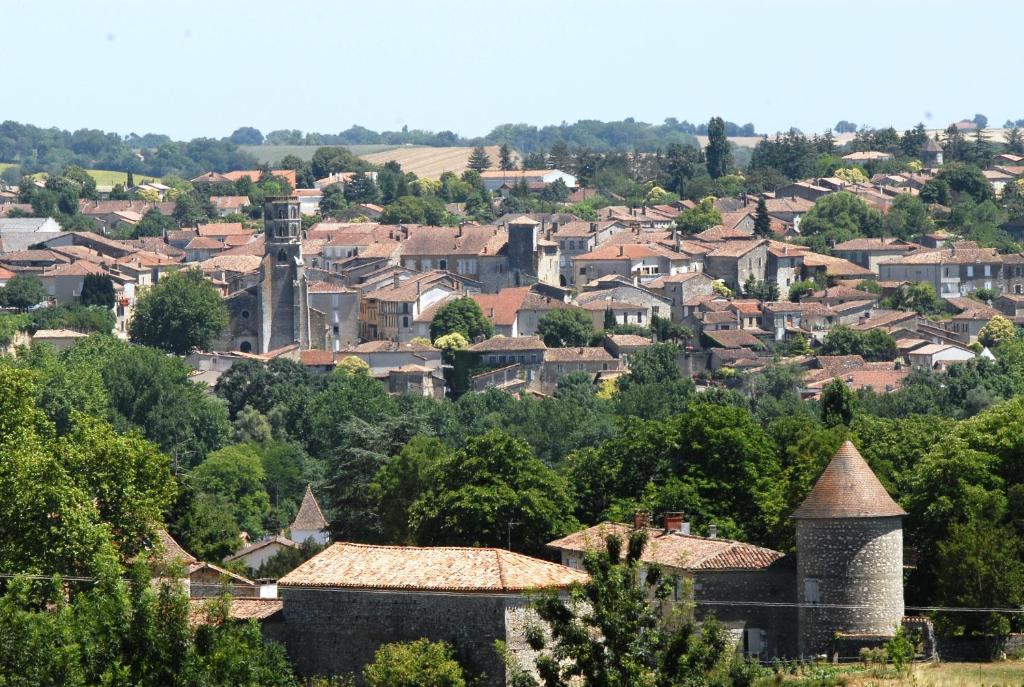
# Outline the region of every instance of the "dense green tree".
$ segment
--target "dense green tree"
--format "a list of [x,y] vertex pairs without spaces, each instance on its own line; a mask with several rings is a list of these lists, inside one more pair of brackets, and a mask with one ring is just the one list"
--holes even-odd
[[852,420],[856,404],[856,398],[854,394],[841,379],[832,379],[822,390],[820,404],[822,420],[826,426],[833,427],[840,425],[849,425]]
[[897,353],[896,344],[891,335],[879,329],[862,332],[845,325],[836,325],[827,333],[822,342],[821,354],[833,356],[856,355],[862,356],[869,361],[882,361],[894,359]]
[[482,172],[488,169],[492,166],[492,162],[489,156],[483,146],[475,146],[466,164],[469,168],[478,172]]
[[713,198],[708,197],[703,199],[693,208],[683,210],[675,220],[676,228],[686,234],[695,234],[722,223],[721,214],[714,207]]
[[913,282],[904,285],[897,289],[893,294],[882,301],[883,306],[897,309],[912,310],[922,315],[937,314],[945,312],[945,304],[943,299],[939,297],[931,283],[921,282]]
[[160,210],[154,207],[148,210],[140,221],[131,227],[131,238],[150,237],[163,237],[167,232],[172,231],[178,228],[179,223],[174,216],[167,216],[160,212]]
[[422,545],[504,546],[510,541],[514,550],[530,553],[541,552],[545,543],[576,526],[569,490],[563,479],[534,456],[528,444],[499,431],[492,431],[468,441],[463,449],[443,459],[438,466],[435,485],[412,505],[410,523],[416,541]]
[[184,355],[195,349],[208,350],[227,323],[227,312],[220,296],[199,270],[187,270],[166,275],[154,286],[142,294],[137,303],[134,316],[129,326],[129,334],[132,341],[151,346],[179,355]]
[[474,299],[467,297],[453,299],[441,306],[435,314],[430,327],[430,335],[432,340],[436,340],[442,336],[453,333],[459,333],[469,341],[473,341],[481,337],[485,339],[494,336],[494,326],[484,315],[479,305]]
[[47,290],[36,276],[18,274],[8,280],[0,293],[0,300],[7,306],[23,310],[39,304],[47,299]]
[[800,224],[801,233],[808,236],[821,235],[827,240],[843,241],[860,236],[878,237],[882,235],[882,214],[868,206],[866,202],[849,192],[837,192],[819,199],[803,217]]
[[346,201],[351,204],[362,203],[377,203],[380,199],[380,191],[377,185],[369,175],[361,171],[353,175],[352,179],[344,186],[344,197]]
[[112,280],[108,274],[89,274],[84,277],[80,299],[81,305],[107,308],[112,308],[115,304],[115,294]]
[[211,453],[191,471],[189,477],[192,486],[200,493],[222,498],[232,505],[232,514],[240,529],[257,538],[264,533],[264,522],[270,510],[269,496],[264,488],[265,474],[257,446],[253,444],[240,444],[227,447]]
[[[92,336],[62,353],[61,360],[70,371],[97,370],[101,374],[109,404],[109,412],[116,427],[138,427],[146,437],[171,456],[176,466],[185,466],[200,461],[207,453],[224,445],[230,434],[230,426],[223,402],[205,393],[204,388],[190,381],[190,368],[179,358],[170,357],[155,349],[127,344],[109,336]],[[80,379],[84,373],[74,372]]]
[[994,198],[994,191],[991,183],[985,177],[981,169],[974,165],[955,162],[949,162],[944,165],[936,176],[936,180],[944,182],[948,185],[954,200],[959,200],[963,198],[969,198],[978,203]]
[[712,117],[709,122],[707,130],[708,144],[705,149],[707,172],[712,179],[716,179],[728,173],[731,162],[731,152],[730,145],[726,137],[724,120],[719,117]]
[[231,142],[237,145],[250,145],[255,146],[262,145],[264,138],[263,134],[257,128],[246,126],[237,128],[228,138]]
[[343,424],[349,419],[354,418],[370,423],[377,423],[396,415],[394,402],[380,382],[364,373],[354,373],[339,367],[331,373],[323,389],[315,394],[309,402],[307,413],[308,428],[302,438],[310,455],[317,457],[326,457],[338,448],[345,445],[347,437]]
[[934,224],[929,215],[927,207],[920,198],[909,194],[898,194],[884,218],[884,226],[887,233],[898,238],[908,239],[928,233],[934,230]]
[[444,205],[438,198],[431,196],[421,197],[406,195],[389,204],[379,220],[385,223],[416,223],[437,226],[445,225],[448,215]]
[[537,333],[544,341],[545,345],[551,348],[574,347],[587,346],[593,334],[593,320],[586,311],[575,308],[556,308],[549,311],[538,320]]
[[383,644],[376,650],[373,661],[364,668],[363,673],[368,687],[465,687],[466,683],[462,667],[455,658],[453,648],[442,642],[432,642],[425,638],[404,643],[399,642]]
[[194,227],[201,223],[208,221],[209,217],[203,206],[202,202],[195,193],[188,193],[180,196],[176,201],[172,216],[179,227]]
[[689,395],[693,392],[694,386],[691,380],[683,378],[677,361],[679,349],[675,344],[661,342],[635,352],[630,358],[630,372],[619,378],[615,398],[618,414],[624,417],[650,418],[664,418],[681,411],[686,405]]
[[441,462],[450,458],[452,449],[435,437],[418,436],[412,439],[396,454],[388,458],[374,477],[371,487],[372,497],[378,504],[383,536],[386,541],[407,544],[414,542],[409,526],[409,513],[412,506],[426,491],[434,487],[437,478],[436,473]]

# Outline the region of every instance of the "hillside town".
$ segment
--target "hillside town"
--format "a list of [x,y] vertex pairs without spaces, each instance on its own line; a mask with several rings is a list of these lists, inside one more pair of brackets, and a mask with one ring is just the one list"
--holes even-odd
[[940,44],[978,53],[1024,13],[1012,6],[867,1],[855,7],[718,3],[458,3],[130,5],[114,0],[84,9],[62,0],[5,8],[5,107],[0,138],[0,687],[1024,687],[1024,127],[1010,62],[991,70],[950,58],[933,77],[876,58],[863,76],[836,69],[837,60],[883,44],[928,59]]

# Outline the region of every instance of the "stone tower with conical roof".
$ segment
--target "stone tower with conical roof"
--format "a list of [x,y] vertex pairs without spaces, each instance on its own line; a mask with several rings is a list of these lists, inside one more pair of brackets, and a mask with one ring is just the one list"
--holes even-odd
[[326,545],[329,539],[327,531],[328,524],[311,490],[312,486],[308,485],[298,512],[290,527],[290,538],[295,542],[300,544],[310,540],[319,545]]
[[791,516],[796,522],[797,566],[797,597],[799,601],[799,653],[805,656],[829,653],[836,633],[891,636],[904,616],[902,517],[906,514],[893,500],[853,444],[847,440],[832,459],[803,503]]

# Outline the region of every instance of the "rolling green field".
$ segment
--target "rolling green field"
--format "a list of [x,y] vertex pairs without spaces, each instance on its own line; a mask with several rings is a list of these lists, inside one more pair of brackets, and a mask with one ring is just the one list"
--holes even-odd
[[[288,155],[294,155],[305,161],[310,161],[318,146],[294,145],[262,145],[260,146],[239,146],[242,150],[255,156],[261,164],[276,164],[284,157]],[[355,145],[345,146],[355,155],[359,156],[391,150],[400,146],[384,144],[375,144],[371,145]]]
[[[103,170],[85,170],[96,182],[98,186],[112,186],[118,184],[126,184],[127,180],[127,172]],[[160,178],[134,174],[134,180],[137,185],[145,182],[160,181]],[[38,173],[31,176],[35,178],[45,178],[47,173]],[[6,166],[13,166],[7,163],[0,163],[0,172]]]

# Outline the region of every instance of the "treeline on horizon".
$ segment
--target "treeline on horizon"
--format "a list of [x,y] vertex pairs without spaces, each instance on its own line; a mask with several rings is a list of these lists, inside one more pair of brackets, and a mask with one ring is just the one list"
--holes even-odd
[[[356,125],[337,134],[304,133],[298,130],[275,130],[266,135],[252,127],[240,127],[229,136],[220,139],[204,137],[178,142],[163,134],[120,134],[93,129],[80,129],[73,132],[57,128],[44,128],[12,121],[0,122],[0,162],[16,164],[21,173],[45,172],[55,174],[70,165],[91,169],[113,170],[160,177],[171,175],[190,177],[209,171],[225,171],[261,167],[257,158],[240,147],[255,145],[297,145],[320,146],[355,145],[420,145],[441,147],[506,144],[523,154],[549,149],[559,141],[573,148],[600,152],[629,150],[652,152],[674,144],[699,146],[694,136],[706,134],[707,126],[669,118],[657,126],[629,118],[616,122],[590,120],[541,127],[525,124],[502,124],[483,137],[463,138],[450,131],[408,130],[378,132]],[[727,136],[756,136],[753,124],[739,125],[726,121],[725,126]]]

